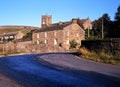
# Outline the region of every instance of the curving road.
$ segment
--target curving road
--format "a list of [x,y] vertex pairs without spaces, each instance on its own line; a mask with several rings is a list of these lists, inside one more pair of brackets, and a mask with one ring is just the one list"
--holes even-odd
[[101,63],[98,63],[83,59],[79,58],[72,54],[66,53],[47,53],[45,54],[34,54],[26,55],[14,56],[10,56],[2,58],[0,58],[0,87],[120,87],[120,66],[109,65]]

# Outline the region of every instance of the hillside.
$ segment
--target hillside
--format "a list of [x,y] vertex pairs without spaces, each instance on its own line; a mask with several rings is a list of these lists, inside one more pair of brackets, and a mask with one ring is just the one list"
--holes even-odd
[[11,32],[21,31],[22,32],[25,34],[31,31],[32,30],[38,29],[40,27],[27,26],[0,26],[0,34]]

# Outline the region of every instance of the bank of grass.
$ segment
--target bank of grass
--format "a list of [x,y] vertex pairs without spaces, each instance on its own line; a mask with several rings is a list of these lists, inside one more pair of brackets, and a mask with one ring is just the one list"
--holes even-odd
[[15,54],[20,54],[20,52],[12,51],[8,51],[10,52],[3,52],[5,53],[1,52],[0,51],[0,56],[7,56]]
[[93,51],[89,51],[88,49],[84,48],[80,48],[78,51],[80,55],[80,57],[92,60],[97,62],[108,63],[106,64],[120,65],[120,58],[118,58],[118,57],[111,54],[105,53],[104,51],[98,52],[100,53]]

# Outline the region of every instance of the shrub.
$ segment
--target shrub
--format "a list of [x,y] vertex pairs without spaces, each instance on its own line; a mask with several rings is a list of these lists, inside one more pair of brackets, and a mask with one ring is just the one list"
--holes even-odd
[[74,40],[73,40],[71,41],[70,42],[70,49],[76,48],[77,44],[78,43]]

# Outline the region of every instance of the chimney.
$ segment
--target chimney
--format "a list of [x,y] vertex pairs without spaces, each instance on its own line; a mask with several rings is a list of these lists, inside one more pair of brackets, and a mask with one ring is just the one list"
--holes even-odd
[[72,19],[72,23],[77,23],[78,19]]
[[64,24],[60,21],[59,24],[60,25]]

